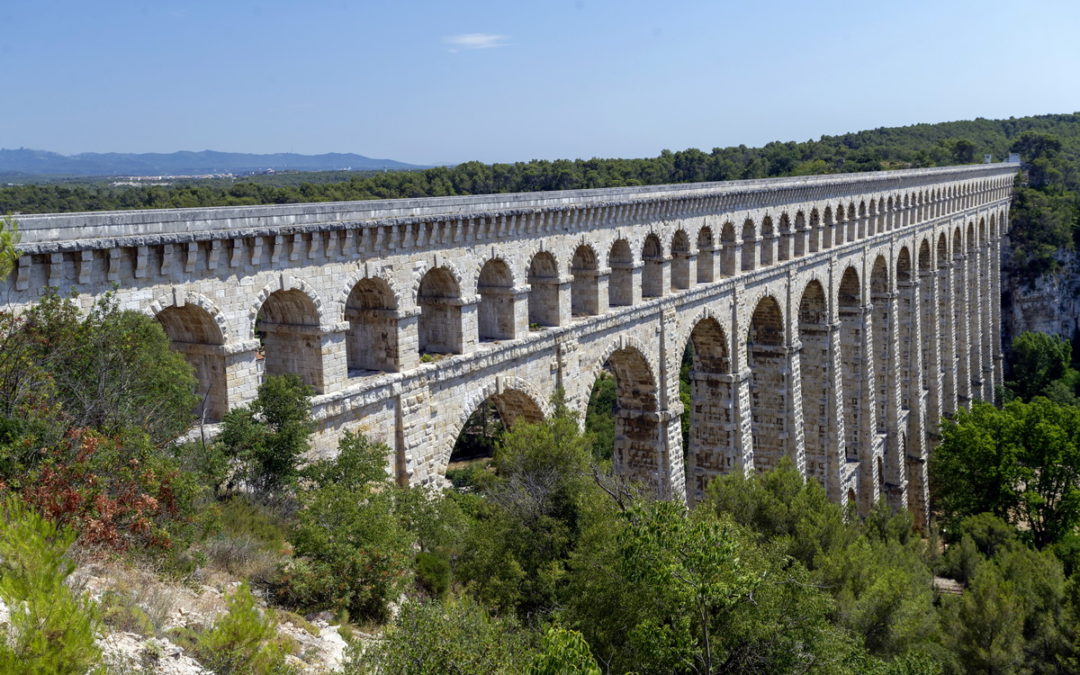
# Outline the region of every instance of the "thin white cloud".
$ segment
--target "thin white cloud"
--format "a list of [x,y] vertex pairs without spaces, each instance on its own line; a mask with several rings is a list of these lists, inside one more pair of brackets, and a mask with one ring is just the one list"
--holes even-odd
[[451,51],[455,52],[461,49],[485,49],[501,47],[508,45],[508,36],[496,34],[478,33],[471,33],[444,37],[443,42],[451,46]]

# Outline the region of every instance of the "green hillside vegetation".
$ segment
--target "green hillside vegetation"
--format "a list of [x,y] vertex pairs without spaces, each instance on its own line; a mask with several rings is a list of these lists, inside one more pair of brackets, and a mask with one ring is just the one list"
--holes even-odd
[[[105,298],[83,315],[73,301],[49,293],[27,313],[0,313],[0,601],[17,609],[0,647],[0,663],[31,664],[42,672],[85,672],[101,655],[89,638],[100,625],[150,636],[164,630],[122,596],[95,605],[65,585],[73,554],[137,561],[194,585],[210,571],[246,582],[227,598],[228,611],[211,624],[169,630],[168,638],[218,672],[281,673],[294,646],[276,637],[276,612],[258,609],[255,594],[296,615],[331,611],[345,625],[381,637],[352,643],[346,673],[1070,673],[1080,671],[1080,381],[1069,342],[1029,333],[1016,338],[1001,409],[982,402],[946,421],[930,467],[934,523],[928,532],[917,532],[907,511],[893,512],[883,503],[864,516],[842,509],[786,462],[767,474],[718,478],[695,508],[660,500],[612,472],[612,379],[601,378],[582,426],[558,399],[550,419],[494,432],[492,459],[458,472],[446,489],[401,487],[386,472],[390,450],[357,434],[345,434],[335,457],[304,463],[313,427],[308,389],[296,376],[267,377],[253,403],[230,412],[213,442],[174,442],[195,421],[194,375],[154,320]],[[866,132],[809,143],[663,155],[655,160],[614,160],[594,165],[641,176],[660,165],[689,181],[721,167],[766,174],[788,156],[786,171],[847,170],[864,160],[877,168],[974,160],[983,152],[1020,151],[1025,162],[1013,211],[1013,263],[1019,273],[1042,274],[1058,266],[1057,250],[1076,246],[1078,116],[1048,116],[998,122],[986,120]],[[529,166],[541,177],[558,162],[498,166],[473,164],[432,172],[473,172],[472,188],[525,178]],[[11,220],[0,225],[0,271],[11,269]],[[428,175],[377,175],[343,185]],[[590,162],[565,163],[571,178]],[[177,192],[197,196],[218,189],[206,187]]]

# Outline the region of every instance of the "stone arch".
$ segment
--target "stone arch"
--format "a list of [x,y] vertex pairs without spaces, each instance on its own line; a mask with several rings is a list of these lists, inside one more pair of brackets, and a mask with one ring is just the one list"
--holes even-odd
[[599,258],[591,245],[583,243],[576,247],[571,263],[570,269],[573,279],[571,286],[571,311],[573,316],[590,316],[599,314],[600,299],[599,294]]
[[767,215],[763,217],[761,224],[761,243],[760,262],[762,267],[771,265],[775,262],[777,245],[776,234],[773,221],[771,217]]
[[811,279],[804,288],[798,307],[798,332],[802,348],[799,353],[806,470],[808,477],[817,478],[827,490],[839,476],[839,448],[832,448],[831,430],[837,426],[835,407],[829,396],[835,387],[832,349],[830,343],[830,314],[825,286],[818,279]]
[[809,235],[808,252],[813,253],[818,252],[821,248],[821,225],[820,216],[817,208],[813,208],[810,213],[809,221],[808,225],[809,229]]
[[613,243],[609,252],[608,261],[610,272],[608,291],[609,297],[609,306],[629,306],[633,304],[634,295],[633,291],[634,257],[629,242],[625,239],[620,238]]
[[389,307],[395,310],[400,309],[403,305],[403,296],[399,287],[392,275],[386,274],[380,269],[373,269],[369,271],[362,268],[351,273],[346,282],[341,288],[334,302],[334,315],[342,321],[346,320],[345,314],[348,301],[357,284],[366,279],[377,279],[384,284],[389,292]]
[[897,282],[910,282],[913,280],[912,271],[912,261],[908,246],[902,245],[898,251],[896,265],[896,274]]
[[859,461],[862,455],[870,450],[868,439],[868,429],[861,429],[865,416],[872,413],[864,408],[864,388],[872,387],[872,383],[864,381],[867,369],[866,329],[863,310],[864,300],[859,276],[854,267],[848,266],[843,273],[837,292],[837,307],[840,324],[840,355],[841,367],[843,420],[845,432],[844,444],[848,461]]
[[458,354],[463,352],[464,342],[462,323],[462,299],[460,281],[448,267],[440,266],[426,270],[417,288],[416,303],[421,309],[418,324],[418,346],[420,354]]
[[189,291],[183,291],[178,288],[173,288],[171,294],[167,296],[159,296],[146,310],[152,317],[171,306],[194,305],[204,311],[210,318],[216,326],[222,344],[230,343],[232,337],[225,315],[215,303],[203,295]]
[[722,244],[721,253],[721,275],[724,277],[731,277],[737,274],[739,261],[738,258],[738,252],[740,245],[736,236],[734,224],[729,221],[723,224],[721,232],[721,240]]
[[477,276],[477,293],[479,300],[477,311],[478,335],[479,340],[503,340],[515,338],[514,281],[510,267],[503,258],[491,258],[484,263]]
[[302,279],[281,274],[276,281],[264,286],[249,309],[248,313],[251,329],[251,338],[257,337],[256,321],[266,301],[273,293],[281,291],[290,291],[294,290],[306,296],[311,302],[314,308],[316,317],[316,325],[325,330],[331,330],[332,326],[325,325],[322,310],[322,302],[318,294]]
[[697,283],[709,283],[714,281],[715,271],[715,258],[714,254],[715,248],[715,243],[712,229],[708,226],[704,226],[699,229],[697,236],[697,260],[696,279]]
[[159,305],[153,311],[154,318],[160,323],[169,340],[173,350],[179,352],[192,367],[197,381],[196,394],[200,397],[196,408],[196,415],[209,422],[220,422],[228,411],[228,392],[226,384],[226,371],[224,345],[226,341],[226,334],[210,312],[196,302],[186,302],[181,305],[173,304],[163,307]]
[[351,374],[361,374],[367,371],[395,372],[399,369],[397,300],[389,283],[383,277],[363,277],[354,283],[344,301],[343,318],[350,324],[346,336],[346,352],[347,366]]
[[549,251],[539,251],[531,257],[528,275],[528,282],[530,289],[528,300],[528,312],[530,324],[551,327],[560,325],[560,317],[559,268],[555,258]]
[[791,259],[793,247],[793,233],[789,213],[785,212],[780,215],[778,228],[779,232],[779,237],[777,251],[777,257],[778,261],[785,261]]
[[[889,390],[889,371],[894,361],[892,332],[895,326],[895,321],[888,266],[885,256],[879,255],[874,258],[869,280],[872,308],[871,313],[872,349],[874,374],[875,412],[876,433],[883,434],[888,432],[887,424],[891,413],[895,414],[896,410],[890,410],[890,404],[895,405]],[[890,463],[895,470],[894,458],[890,458]]]
[[[837,228],[833,210],[831,206],[825,206],[822,216],[822,227],[821,231],[822,235],[821,247],[822,251],[833,247],[834,232]],[[843,207],[839,206],[841,212]]]
[[688,350],[691,358],[690,381],[690,406],[683,414],[688,415],[689,427],[686,454],[686,481],[689,500],[693,503],[704,498],[706,485],[713,477],[734,470],[739,465],[734,434],[733,395],[729,346],[723,325],[712,316],[706,316],[696,321],[686,340],[684,353]]
[[450,443],[444,443],[437,460],[440,472],[444,474],[452,459],[454,446],[461,435],[470,417],[483,405],[491,401],[504,425],[508,428],[519,421],[531,423],[541,422],[550,412],[541,402],[545,399],[537,394],[532,385],[518,377],[498,376],[482,387],[471,390],[461,411],[450,427],[450,433],[446,435]]
[[967,245],[966,250],[970,253],[977,251],[977,243],[975,225],[973,221],[969,221],[966,234]]
[[659,487],[666,484],[659,414],[659,395],[655,367],[643,350],[633,342],[624,339],[607,350],[596,372],[597,376],[602,369],[614,375],[616,388],[614,448],[612,458],[616,472],[631,480],[641,481]]
[[691,254],[689,237],[683,229],[677,229],[671,240],[671,287],[672,291],[690,289],[691,281],[690,260]]
[[263,370],[266,375],[296,374],[317,393],[324,393],[322,354],[322,337],[324,332],[320,325],[320,307],[317,300],[299,288],[281,288],[268,294],[256,313],[255,330],[262,344]]
[[743,223],[741,236],[742,246],[742,250],[741,271],[751,271],[755,269],[755,263],[757,259],[757,247],[758,243],[757,232],[753,219],[747,218]]
[[642,297],[653,298],[662,296],[664,292],[664,271],[665,261],[662,246],[659,238],[655,233],[651,233],[646,236],[642,246],[642,257],[644,264],[642,279]]
[[794,236],[793,257],[797,258],[806,255],[809,242],[809,236],[807,230],[806,216],[802,210],[796,212],[794,227]]
[[788,365],[788,354],[785,344],[784,316],[780,305],[773,295],[765,295],[756,304],[750,322],[746,342],[750,379],[751,428],[754,468],[760,472],[776,467],[794,437],[788,417],[788,393],[790,389],[790,371]]

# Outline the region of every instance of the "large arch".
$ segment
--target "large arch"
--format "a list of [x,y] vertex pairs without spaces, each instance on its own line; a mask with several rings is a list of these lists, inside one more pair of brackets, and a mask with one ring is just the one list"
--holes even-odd
[[864,381],[867,368],[865,346],[865,336],[866,328],[863,309],[864,301],[858,273],[854,267],[848,267],[842,275],[837,296],[837,307],[840,323],[842,393],[846,456],[848,461],[855,462],[868,450],[868,434],[861,433],[864,417],[873,413],[863,409],[864,393],[863,388],[872,385]]
[[661,241],[655,234],[651,233],[645,238],[642,249],[642,256],[644,264],[642,279],[642,296],[648,298],[661,297],[664,293],[664,269],[665,263]]
[[784,319],[779,303],[771,296],[765,296],[756,304],[749,326],[746,343],[748,362],[751,371],[750,386],[751,427],[754,468],[759,471],[764,471],[775,467],[788,449],[788,440],[794,430],[789,428],[788,415],[788,405],[790,389],[790,376],[787,350],[785,344]]
[[953,291],[952,280],[953,264],[949,257],[948,234],[940,232],[937,242],[937,298],[939,342],[939,366],[942,393],[938,413],[943,416],[954,414],[957,404],[955,346],[956,330],[952,307],[953,301]]
[[397,371],[400,366],[398,343],[397,307],[392,289],[383,278],[363,278],[354,285],[345,301],[344,316],[349,325],[346,341],[347,366],[353,375],[367,371],[379,371],[390,372]]
[[663,455],[661,447],[657,382],[649,362],[639,349],[633,346],[623,346],[612,352],[603,367],[614,376],[616,383],[615,430],[614,438],[613,462],[616,472],[631,480],[639,481],[653,485],[665,484],[662,474],[667,470],[662,461]]
[[802,293],[798,313],[798,330],[802,348],[799,355],[804,429],[804,441],[807,476],[817,478],[827,490],[831,482],[839,479],[837,461],[838,445],[842,440],[842,434],[833,435],[833,430],[843,423],[837,418],[833,397],[835,382],[829,313],[826,293],[820,281],[811,280]]
[[884,462],[875,462],[874,467],[878,487],[883,488],[890,505],[899,509],[903,502],[904,460],[899,454],[898,439],[894,433],[890,435],[889,430],[896,430],[899,418],[898,410],[896,368],[899,364],[896,355],[895,295],[891,291],[888,266],[884,255],[877,255],[871,268],[870,285],[872,308],[871,318],[874,379],[875,421],[875,433],[885,439]]
[[499,257],[485,262],[478,276],[477,289],[479,304],[477,313],[478,325],[478,336],[480,340],[502,340],[515,338],[514,282],[509,265]]
[[462,300],[459,285],[453,274],[446,267],[436,267],[427,271],[422,278],[417,293],[417,303],[421,311],[418,324],[419,350],[420,354],[459,354],[463,352],[464,342],[462,323]]
[[600,313],[599,280],[599,265],[597,256],[592,247],[586,244],[581,244],[576,248],[571,263],[571,273],[573,277],[571,288],[571,310],[573,316],[592,316]]
[[207,422],[220,422],[228,411],[228,394],[225,369],[224,334],[209,312],[195,304],[186,303],[182,306],[172,305],[164,308],[154,315],[162,326],[174,350],[182,354],[192,367],[197,381],[196,393],[200,399],[195,413]]
[[472,401],[466,407],[467,416],[458,426],[458,432],[452,436],[454,443],[446,462],[447,470],[456,462],[492,456],[499,438],[503,432],[520,422],[535,424],[541,422],[544,416],[541,408],[528,392],[518,389],[509,388],[499,391],[489,387],[482,390],[479,402]]
[[955,344],[956,393],[958,406],[968,404],[971,395],[970,342],[968,317],[970,310],[968,299],[967,259],[960,226],[954,229],[952,250],[953,258],[952,283],[953,293],[953,324],[956,333]]
[[296,374],[318,394],[324,391],[322,356],[322,333],[318,308],[314,300],[300,289],[276,290],[268,296],[259,309],[256,321],[256,332],[262,344],[263,370],[266,375]]
[[610,250],[609,257],[610,276],[608,290],[610,307],[629,306],[633,304],[634,294],[633,290],[634,260],[632,251],[627,240],[618,238],[613,244]]
[[686,479],[688,499],[693,503],[704,498],[707,483],[717,475],[729,472],[738,466],[734,429],[734,400],[728,342],[724,329],[715,318],[707,317],[697,322],[690,334],[686,348],[690,353],[692,361],[689,373],[690,393],[689,420],[688,446],[686,452]]
[[557,263],[553,255],[546,251],[540,251],[534,255],[530,263],[528,278],[530,288],[528,300],[529,323],[538,326],[551,327],[558,326],[560,314],[559,274]]

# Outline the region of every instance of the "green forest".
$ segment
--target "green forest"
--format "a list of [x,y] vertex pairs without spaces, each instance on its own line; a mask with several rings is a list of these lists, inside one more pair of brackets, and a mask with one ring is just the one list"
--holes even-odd
[[[334,457],[305,462],[314,429],[308,388],[295,376],[267,377],[253,403],[229,412],[214,439],[175,440],[194,425],[195,377],[154,319],[121,309],[107,296],[85,314],[69,299],[49,293],[20,316],[0,310],[0,595],[9,610],[9,640],[0,642],[0,672],[86,673],[102,662],[94,637],[104,625],[145,636],[163,635],[217,673],[290,673],[299,648],[275,630],[276,624],[329,612],[349,644],[346,673],[1071,673],[1080,671],[1080,357],[1068,340],[1029,332],[1016,337],[998,406],[981,402],[943,422],[930,465],[933,521],[929,531],[917,531],[909,515],[881,504],[864,516],[842,509],[787,463],[766,474],[718,478],[695,508],[661,499],[614,473],[610,462],[611,379],[600,378],[585,420],[579,420],[557,399],[550,419],[507,428],[483,418],[463,455],[492,455],[455,466],[443,491],[397,485],[386,473],[389,448],[346,433]],[[28,186],[2,189],[0,209],[22,212],[446,194],[703,180],[950,164],[1018,151],[1024,161],[1012,210],[1012,272],[1033,277],[1054,270],[1078,239],[1080,115],[1055,115],[1000,121],[982,120],[869,131],[810,142],[663,154],[656,159],[474,164],[295,187],[256,186],[244,197],[225,187],[131,188]],[[92,599],[69,581],[77,562],[90,556],[108,557],[193,586],[212,572],[241,582],[227,596],[227,611],[211,623],[169,629],[137,604],[135,590]],[[14,243],[9,219],[0,230],[0,274],[9,274]]]

